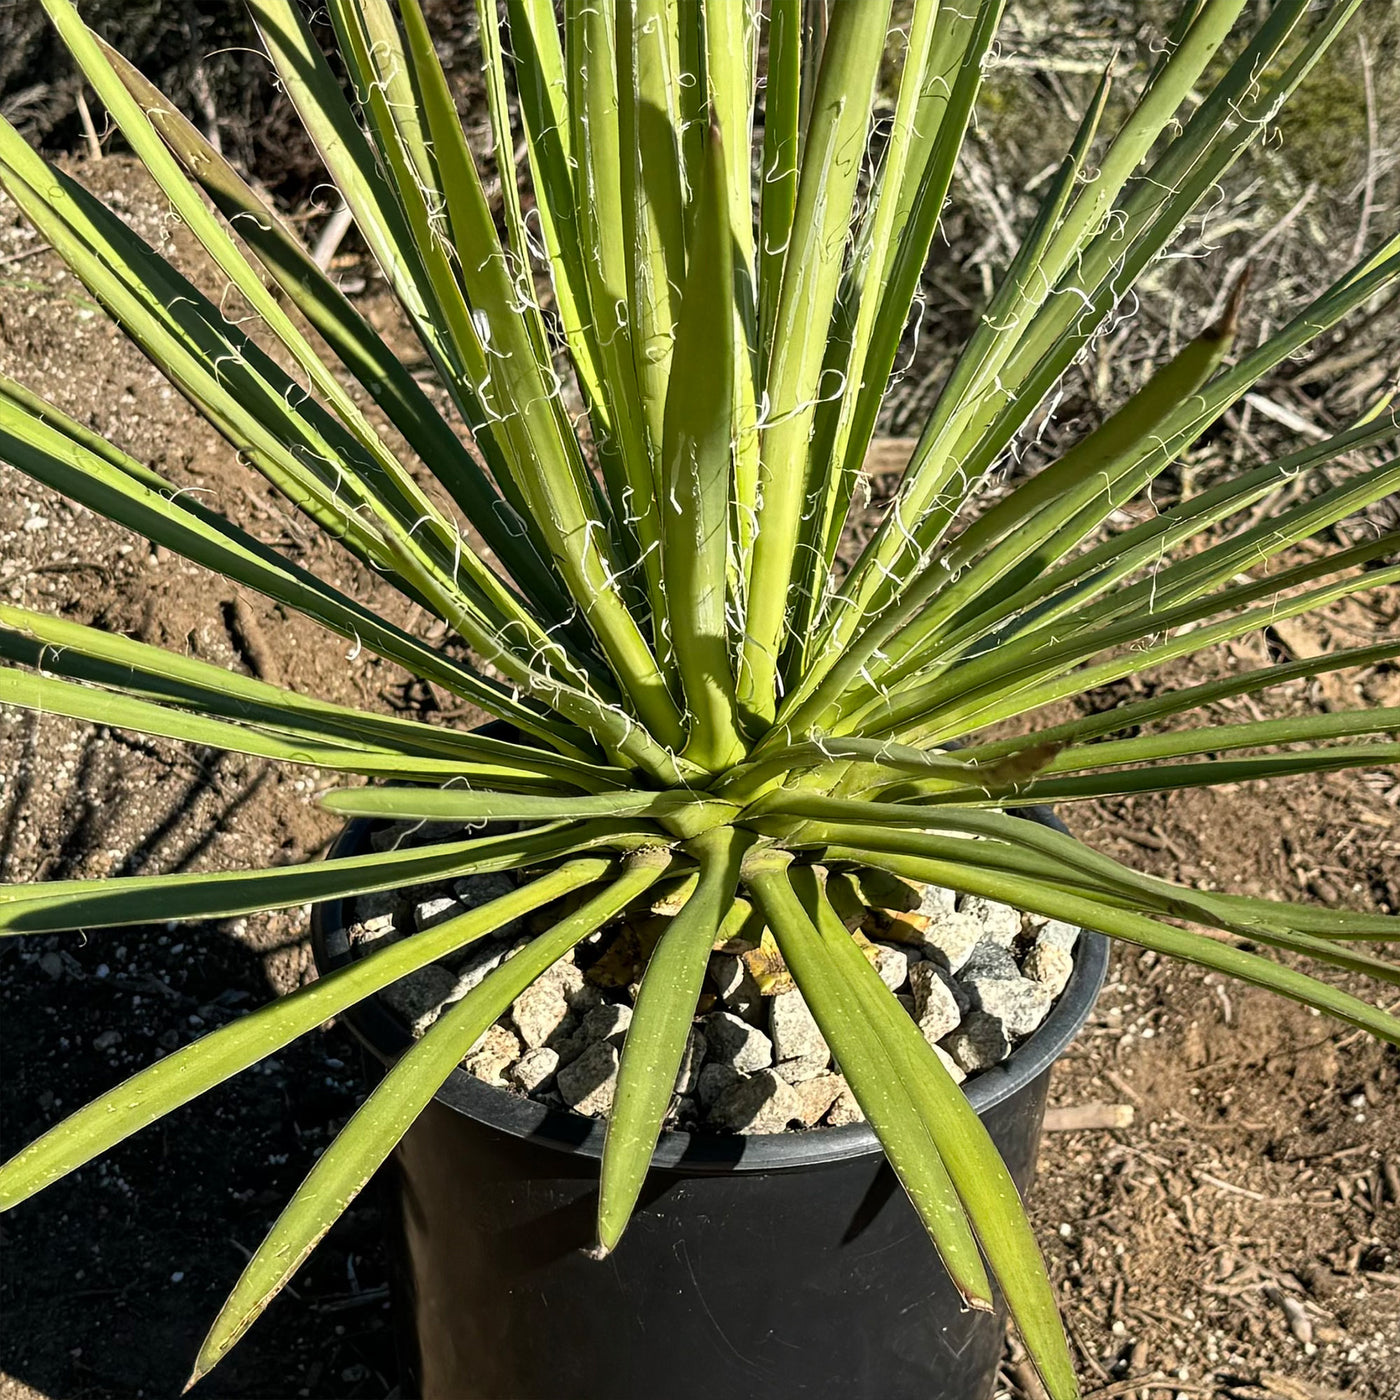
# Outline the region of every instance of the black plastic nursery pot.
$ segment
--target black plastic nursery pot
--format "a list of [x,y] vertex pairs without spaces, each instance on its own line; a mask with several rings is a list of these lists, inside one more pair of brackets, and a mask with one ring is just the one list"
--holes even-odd
[[[601,1262],[591,1259],[604,1124],[491,1087],[458,1068],[405,1136],[389,1165],[391,1270],[404,1395],[439,1400],[777,1400],[804,1396],[850,1400],[978,1400],[990,1395],[1001,1350],[1004,1316],[964,1311],[921,1223],[866,1124],[756,1137],[663,1132],[637,1210],[616,1252]],[[1108,940],[1088,932],[1079,939],[1072,978],[1044,1024],[1002,1064],[969,1080],[966,1091],[1024,1195],[1033,1173],[1051,1067],[1085,1022],[1105,976]],[[347,1015],[352,1029],[380,1064],[391,1062],[411,1041],[402,1024],[372,998]],[[313,948],[323,973],[351,959],[345,906],[333,900],[313,909]],[[368,824],[356,821],[344,832],[332,854],[353,854],[367,845]],[[1048,809],[1027,814],[1058,827]]]

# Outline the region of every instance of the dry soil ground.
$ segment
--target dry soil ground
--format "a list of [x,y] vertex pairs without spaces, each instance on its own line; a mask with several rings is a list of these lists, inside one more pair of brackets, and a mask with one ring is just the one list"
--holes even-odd
[[[1093,1395],[1233,1396],[1241,1400],[1398,1400],[1400,1377],[1400,1059],[1360,1036],[1223,980],[1125,949],[1085,1033],[1054,1074],[1054,1103],[1131,1105],[1131,1127],[1046,1136],[1032,1206]],[[217,1304],[281,1204],[357,1102],[357,1050],[333,1023],[4,1217],[0,1400],[111,1400],[175,1395]],[[335,828],[313,803],[314,775],[9,710],[0,724],[0,877],[6,880],[273,864],[315,857]],[[119,1077],[309,977],[303,911],[218,924],[9,940],[0,949],[3,1146],[7,1154]],[[65,503],[12,470],[0,468],[0,599],[119,631],[329,697],[397,711],[426,712],[440,701],[390,667]],[[1069,823],[1098,848],[1184,882],[1393,910],[1400,908],[1399,778],[1373,771],[1072,808]],[[292,516],[128,346],[5,207],[0,207],[0,364],[277,545],[392,610],[396,603]],[[349,1212],[264,1320],[195,1396],[385,1398],[395,1385],[374,1196]],[[1223,662],[1256,665],[1323,644],[1351,644],[1400,625],[1400,599],[1339,607],[1319,628],[1271,631]],[[1268,713],[1397,701],[1397,671],[1379,670],[1271,695]],[[149,239],[161,237],[164,215],[126,161],[79,167]],[[1010,1357],[1007,1387],[1025,1383]],[[401,604],[396,619],[425,625]]]

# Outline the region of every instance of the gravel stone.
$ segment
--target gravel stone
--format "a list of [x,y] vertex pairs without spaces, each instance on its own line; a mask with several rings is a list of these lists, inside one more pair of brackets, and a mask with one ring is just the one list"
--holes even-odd
[[693,1026],[689,1033],[679,1068],[675,1090],[678,1095],[689,1096],[694,1095],[706,1054],[706,1040]]
[[443,959],[445,966],[455,973],[456,979],[452,999],[458,999],[477,986],[503,962],[506,951],[498,945],[488,943],[484,945],[474,944]]
[[844,1079],[840,1074],[828,1073],[802,1081],[793,1087],[800,1107],[799,1118],[804,1126],[811,1127],[817,1123],[847,1087]]
[[713,1061],[728,1065],[741,1072],[746,1072],[764,1069],[773,1063],[773,1044],[767,1035],[732,1013],[719,1010],[704,1018],[708,1057]]
[[561,989],[555,984],[542,979],[525,989],[512,1005],[511,1017],[525,1044],[532,1048],[543,1046],[553,1037],[567,1033],[565,1023],[570,1019],[570,1009]]
[[1046,920],[1036,929],[1034,942],[1038,946],[1056,946],[1068,952],[1072,951],[1076,945],[1080,931],[1076,925],[1061,920]]
[[385,946],[397,941],[404,935],[397,929],[397,917],[401,904],[400,891],[377,891],[356,896],[351,906],[352,914],[349,929],[351,943]]
[[979,896],[964,896],[960,911],[977,919],[983,928],[983,936],[1007,948],[1012,946],[1021,933],[1021,913],[1011,906]]
[[794,1089],[771,1070],[766,1069],[742,1079],[727,1090],[713,1103],[709,1111],[708,1120],[712,1125],[742,1134],[778,1133],[784,1130],[790,1122],[801,1117],[802,1103]]
[[825,1074],[829,1068],[831,1061],[830,1052],[819,1052],[811,1055],[793,1059],[782,1062],[775,1067],[775,1072],[788,1083],[796,1085]]
[[617,1048],[607,1041],[600,1041],[591,1046],[570,1063],[558,1071],[556,1083],[562,1098],[577,1112],[594,1117],[606,1114],[611,1108],[616,1087],[619,1058]]
[[370,833],[369,842],[372,849],[379,854],[400,848],[408,829],[400,824],[395,823],[376,827]]
[[744,1077],[731,1065],[710,1060],[701,1068],[696,1081],[695,1097],[702,1108],[708,1110],[719,1097]]
[[562,1038],[573,1031],[571,998],[577,997],[584,985],[582,974],[572,961],[561,960],[550,968],[517,998],[512,1007],[512,1020],[528,1047],[536,1048],[556,1037]]
[[773,1057],[778,1063],[820,1055],[825,1059],[829,1054],[829,1048],[800,991],[794,990],[771,997],[769,1009],[769,1031],[772,1043]]
[[904,984],[908,976],[911,950],[888,943],[876,943],[873,964],[885,985],[892,991],[898,991]]
[[454,897],[440,895],[422,901],[416,904],[413,915],[415,928],[420,932],[446,921],[464,911],[463,906]]
[[711,975],[724,1008],[751,1024],[760,1025],[764,1022],[767,1012],[764,999],[755,980],[741,958],[729,955],[719,955],[712,958],[710,965]]
[[925,932],[922,941],[922,948],[927,956],[940,963],[950,972],[957,973],[962,969],[973,949],[982,938],[981,922],[964,913],[948,912],[935,917]]
[[397,930],[393,916],[380,916],[376,918],[350,924],[348,930],[348,937],[351,944],[361,949],[375,949],[389,946],[401,940],[405,936]]
[[1073,971],[1074,963],[1072,952],[1055,943],[1036,942],[1022,963],[1022,972],[1025,977],[1046,987],[1052,997],[1058,997],[1063,991]]
[[[460,878],[454,883],[453,892],[463,911],[470,911],[515,891],[517,887],[513,879],[506,873],[471,874]],[[499,940],[514,939],[525,931],[525,918],[521,917],[511,921],[496,931],[492,937]]]
[[499,1087],[505,1087],[505,1071],[521,1058],[521,1043],[513,1033],[498,1024],[491,1026],[461,1062],[462,1068],[487,1083]]
[[910,969],[910,984],[914,999],[914,1016],[924,1036],[931,1044],[940,1040],[958,1026],[962,1018],[962,1011],[952,990],[938,966],[931,962],[920,962]]
[[955,891],[934,885],[923,885],[917,912],[936,921],[940,916],[954,912],[956,903]]
[[526,1093],[533,1093],[548,1088],[559,1066],[559,1054],[549,1047],[538,1047],[529,1050],[506,1071],[508,1079]]
[[934,1044],[932,1048],[937,1056],[949,1073],[955,1083],[962,1083],[967,1077],[966,1073],[942,1045]]
[[979,978],[969,984],[977,1009],[998,1019],[1009,1037],[1027,1036],[1040,1025],[1047,1015],[1054,995],[1047,985],[1018,976],[1014,978]]
[[449,970],[436,964],[428,964],[385,988],[380,994],[385,1003],[410,1029],[415,1036],[421,1036],[438,1017],[444,1005],[452,999],[457,980]]
[[866,1121],[865,1116],[851,1090],[847,1087],[840,1092],[827,1114],[825,1122],[831,1127],[845,1126]]
[[368,923],[384,919],[394,920],[403,906],[403,896],[400,890],[366,892],[354,898],[354,912],[357,920]]
[[1020,969],[1009,949],[991,939],[984,939],[973,948],[959,975],[962,982],[969,986],[975,981],[987,979],[1014,979],[1020,976]]
[[590,1044],[606,1040],[619,1045],[630,1024],[633,1014],[632,1007],[623,1004],[605,1002],[591,1010],[582,1018],[581,1033]]
[[1010,1044],[1001,1021],[981,1010],[970,1011],[957,1029],[943,1039],[942,1045],[959,1067],[969,1074],[992,1066],[1007,1058],[1010,1052]]

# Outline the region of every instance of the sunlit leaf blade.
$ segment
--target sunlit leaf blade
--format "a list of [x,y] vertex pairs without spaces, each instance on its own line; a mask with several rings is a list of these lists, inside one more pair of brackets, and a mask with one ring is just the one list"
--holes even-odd
[[711,126],[706,140],[693,222],[689,263],[679,310],[665,410],[662,455],[663,565],[667,615],[692,726],[685,755],[711,772],[731,764],[742,754],[731,669],[726,599],[732,485],[733,401],[736,316],[727,290],[734,284],[733,235],[726,192],[724,144],[718,126]]
[[1241,672],[1236,675],[1187,687],[1164,689],[1160,694],[1013,738],[970,744],[958,751],[969,762],[992,761],[1018,752],[1025,747],[1046,744],[1074,744],[1194,710],[1243,694],[1253,694],[1300,679],[1354,667],[1363,667],[1400,658],[1400,640],[1370,646],[1344,649],[1314,657]]
[[[745,883],[776,936],[786,961],[864,1112],[879,1135],[887,1157],[933,1239],[963,1300],[972,1308],[991,1310],[991,1289],[969,1223],[935,1141],[932,1127],[914,1100],[908,1079],[898,1070],[890,1042],[868,1018],[859,989],[838,959],[835,932],[825,925],[816,926],[794,892],[784,860],[758,852],[745,869]],[[841,941],[852,941],[839,924]],[[934,1072],[947,1076],[940,1064]]]
[[192,657],[48,615],[0,604],[0,656],[27,666],[203,714],[255,726],[310,745],[358,746],[363,750],[495,764],[524,773],[547,774],[568,785],[586,788],[616,786],[621,772],[497,738],[469,734],[327,702]]
[[868,830],[858,846],[842,844],[829,847],[832,858],[864,860],[902,874],[1016,905],[1029,911],[1072,922],[1273,991],[1393,1043],[1400,1044],[1400,1019],[1324,982],[1254,954],[1113,905],[1110,901],[1061,890],[1046,880],[973,866],[947,858],[939,859],[881,852],[885,837]]
[[[994,593],[999,580],[1023,562],[1034,575],[1048,563],[1034,552],[1066,518],[1102,495],[1102,513],[1106,517],[1115,504],[1108,490],[1125,463],[1132,461],[1140,444],[1153,438],[1164,419],[1195,392],[1220,363],[1233,342],[1243,283],[1236,286],[1225,317],[1188,343],[1101,426],[974,521],[892,607],[854,637],[832,666],[809,673],[801,690],[784,706],[790,726],[799,733],[812,724],[824,728],[831,714],[827,707],[868,668],[890,685],[909,672],[899,663],[912,656],[914,666],[926,660],[926,640],[965,604]],[[820,686],[812,687],[824,669],[828,671]],[[949,519],[957,507],[949,502]]]
[[233,1021],[156,1061],[59,1123],[0,1167],[0,1209],[8,1209],[136,1132],[400,978],[607,874],[613,865],[608,859],[592,857],[569,862],[512,892],[408,938],[395,942]]
[[[1183,918],[1250,939],[1300,951],[1327,962],[1393,981],[1393,967],[1381,960],[1336,947],[1315,935],[1328,930],[1338,937],[1378,939],[1400,937],[1400,916],[1323,910],[1313,906],[1200,891],[1135,871],[1062,832],[1000,811],[977,810],[962,804],[929,806],[913,802],[873,802],[791,793],[774,793],[751,810],[756,813],[766,810],[803,818],[810,824],[792,836],[793,845],[813,847],[862,839],[860,823],[916,828],[917,833],[883,834],[877,841],[885,851],[951,859],[961,856],[972,864],[1017,874],[1040,875],[1063,886],[1079,885],[1089,897],[1114,896],[1141,912]],[[978,845],[967,846],[966,838],[978,838]]]
[[[371,395],[468,516],[520,585],[555,617],[564,612],[564,598],[541,555],[529,547],[529,526],[498,492],[414,378],[295,235],[203,135],[128,61],[104,45],[105,54],[164,140],[284,292]],[[476,442],[489,461],[499,456],[494,437],[483,433]]]
[[677,791],[622,791],[591,797],[516,795],[454,787],[442,788],[383,786],[341,789],[326,794],[321,801],[327,809],[345,815],[456,822],[507,821],[562,821],[598,817],[672,817],[688,810],[710,808],[718,821],[736,814],[737,808],[721,802],[708,802],[703,795]]
[[756,533],[749,576],[739,689],[741,703],[756,722],[771,720],[776,708],[777,671],[801,517],[809,488],[808,463],[810,429],[820,391],[825,337],[838,288],[844,245],[868,125],[870,102],[890,13],[889,0],[866,0],[862,3],[835,6],[804,140],[791,234],[783,266],[766,381],[768,425],[762,432]]
[[254,1322],[386,1158],[453,1069],[510,1003],[566,952],[621,911],[663,873],[670,858],[660,851],[632,859],[612,885],[534,940],[443,1014],[388,1072],[315,1165],[251,1259],[204,1341],[187,1389],[216,1364]]
[[651,844],[657,836],[641,828],[555,826],[526,833],[497,835],[288,867],[247,871],[196,873],[0,885],[0,935],[63,931],[173,920],[226,917],[411,885],[465,874],[509,870],[595,846]]
[[1052,1398],[1072,1400],[1079,1392],[1053,1290],[1017,1188],[987,1129],[913,1021],[854,942],[827,901],[820,897],[816,903],[817,927],[832,964],[855,993],[874,1030],[884,1039],[895,1075],[903,1082],[915,1107],[922,1116],[1021,1336]]
[[615,1248],[635,1207],[674,1088],[712,947],[730,909],[738,883],[740,861],[752,838],[725,826],[695,839],[686,849],[700,861],[699,883],[660,939],[645,968],[623,1048],[617,1086],[607,1128],[601,1172],[598,1223],[599,1245],[604,1252]]

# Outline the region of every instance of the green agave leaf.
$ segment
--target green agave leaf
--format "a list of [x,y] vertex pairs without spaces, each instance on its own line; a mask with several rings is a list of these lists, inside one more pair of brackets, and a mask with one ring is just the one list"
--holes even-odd
[[11,1208],[153,1122],[305,1034],[351,1006],[414,971],[603,876],[615,868],[607,858],[589,857],[568,863],[491,902],[383,948],[239,1018],[160,1059],[60,1122],[0,1167],[0,1210]]
[[[988,391],[994,386],[1004,395],[1002,370],[1023,336],[996,333],[996,326],[983,321],[983,335],[973,337],[947,383],[910,461],[897,502],[843,584],[842,596],[851,601],[853,618],[894,593],[896,579],[903,582],[909,575],[909,545],[926,512],[964,464],[955,449],[959,437],[979,409],[987,408]],[[1242,7],[1242,0],[1209,0],[1157,78],[1145,92],[1100,160],[1094,177],[1080,188],[1040,259],[1032,299],[1023,307],[1022,321],[1029,324],[1059,278],[1104,219],[1124,185],[1171,120],[1230,31]],[[1027,399],[1021,418],[1035,405]]]
[[826,331],[838,292],[845,240],[865,142],[872,95],[890,15],[889,0],[834,6],[803,142],[802,164],[775,316],[766,384],[767,416],[762,432],[756,528],[749,571],[739,690],[740,701],[756,722],[771,721],[776,709],[777,671],[802,513],[812,482],[809,476],[809,437],[821,386]]
[[[1104,683],[1103,677],[1130,671],[1135,673],[1279,620],[1309,612],[1338,597],[1388,585],[1400,576],[1396,568],[1377,568],[1289,597],[1286,590],[1329,574],[1338,574],[1393,553],[1398,537],[1382,537],[1249,583],[1226,588],[1208,598],[1157,611],[1145,607],[1138,615],[1060,640],[1052,634],[1012,643],[953,667],[927,684],[898,688],[867,707],[880,714],[888,727],[908,734],[914,717],[925,731],[947,720],[958,734],[1069,693],[1079,693]],[[1097,654],[1163,634],[1169,639],[1104,661],[1091,661]],[[1248,610],[1216,623],[1203,620],[1270,595],[1278,599],[1269,607]],[[1081,660],[1092,663],[1075,670]]]
[[69,0],[44,0],[46,11],[64,41],[142,161],[182,219],[276,337],[376,464],[386,483],[411,504],[409,519],[442,521],[438,511],[401,466],[271,292],[262,283],[236,244],[207,208],[162,141],[139,102],[132,95]]
[[1192,686],[1164,690],[1158,695],[1011,739],[969,744],[957,751],[968,762],[979,763],[1013,755],[1029,747],[1051,744],[1074,744],[1197,709],[1242,694],[1252,694],[1297,680],[1354,667],[1363,667],[1400,658],[1400,641],[1342,650],[1325,655],[1244,671],[1229,677]]
[[670,379],[677,312],[677,294],[685,278],[686,244],[682,164],[682,80],[703,85],[703,75],[682,73],[682,0],[617,0],[616,36],[621,215],[626,238],[632,344],[643,419],[656,466]]
[[699,862],[699,882],[661,938],[647,963],[624,1044],[613,1106],[609,1116],[601,1170],[598,1222],[599,1247],[604,1254],[615,1248],[635,1207],[674,1089],[711,950],[733,905],[741,860],[753,837],[725,826],[695,838],[686,848]]
[[0,668],[0,702],[44,713],[59,714],[99,724],[317,768],[374,777],[410,780],[469,780],[512,788],[519,786],[552,788],[555,782],[537,770],[463,760],[415,756],[373,750],[363,745],[316,744],[169,708],[132,697],[4,668]]
[[[927,837],[962,837],[961,847],[944,840],[937,847],[945,859],[962,855],[972,863],[1017,874],[1039,874],[1063,887],[1076,883],[1087,897],[1114,896],[1141,912],[1184,918],[1250,939],[1305,953],[1316,959],[1392,982],[1400,975],[1400,969],[1376,957],[1342,948],[1316,935],[1327,931],[1335,937],[1400,937],[1400,917],[1336,911],[1278,901],[1225,896],[1183,887],[1133,870],[1060,832],[995,811],[884,802],[876,803],[790,794],[772,796],[760,806],[806,819],[813,824],[794,838],[796,844],[812,846],[862,840],[857,830],[862,824],[918,827],[925,839],[908,835],[882,838],[889,851],[934,854]],[[970,852],[965,837],[981,838]]]
[[885,854],[878,849],[885,838],[870,830],[858,846],[847,844],[829,846],[830,859],[866,861],[898,874],[1010,903],[1025,910],[1064,920],[1185,961],[1193,962],[1295,1000],[1387,1041],[1400,1044],[1400,1019],[1328,984],[1257,955],[1160,922],[1104,900],[1056,888],[1048,882],[1027,876],[978,868],[954,860]]
[[730,212],[726,196],[724,147],[718,127],[711,126],[705,148],[692,230],[692,247],[676,326],[662,442],[663,564],[667,616],[691,722],[685,755],[710,772],[729,766],[743,754],[731,667],[726,599],[732,469],[736,317],[731,301],[724,293],[734,282]]
[[768,349],[773,343],[773,332],[787,251],[791,238],[798,184],[799,100],[802,45],[802,0],[769,0],[767,74],[764,91],[762,170],[759,188],[758,286],[759,290],[759,367],[765,371]]
[[640,828],[596,825],[556,825],[521,834],[513,833],[275,869],[42,882],[38,884],[0,885],[0,935],[65,931],[160,921],[225,917],[305,904],[468,874],[512,870],[597,846],[641,846],[657,844],[657,835]]
[[[1030,328],[1000,373],[1006,404],[987,403],[964,431],[953,453],[974,479],[988,468],[1023,424],[1033,404],[1039,403],[1143,271],[1165,248],[1189,215],[1245,150],[1269,128],[1279,109],[1343,30],[1359,0],[1330,5],[1304,44],[1275,80],[1260,85],[1260,75],[1271,72],[1283,44],[1308,6],[1301,0],[1275,5],[1252,39],[1156,162],[1133,182],[1126,200],[1090,241],[1056,291],[1054,301]],[[1209,397],[1193,437],[1222,410]],[[1255,375],[1260,372],[1246,356],[1238,370]],[[1305,341],[1314,338],[1320,327],[1301,328]],[[1182,406],[1188,417],[1201,406]]]
[[[401,7],[411,60],[436,158],[448,164],[443,184],[455,241],[469,252],[458,260],[472,300],[470,309],[436,239],[401,229],[391,248],[375,250],[387,271],[397,265],[399,248],[418,249],[435,257],[427,273],[457,353],[467,355],[468,382],[483,385],[486,405],[503,433],[522,503],[519,508],[540,526],[558,569],[647,726],[672,748],[680,748],[680,717],[634,618],[627,612],[617,586],[618,562],[608,556],[607,535],[576,439],[568,432],[549,367],[536,360],[531,334],[517,310],[517,291],[504,266],[495,227],[419,7],[409,0]],[[292,0],[252,0],[251,6],[284,84],[364,230],[354,198],[368,152],[330,71]],[[558,709],[590,712],[598,732],[659,776],[672,781],[678,772],[623,713],[561,690],[549,699]],[[383,108],[379,120],[383,154],[396,109]],[[480,312],[494,346],[489,360],[472,312]],[[401,169],[400,195],[416,190],[416,177]],[[369,93],[379,95],[378,79],[370,73]]]
[[325,794],[320,801],[327,809],[344,815],[392,817],[438,821],[478,822],[487,820],[562,821],[593,817],[672,817],[690,810],[708,809],[720,820],[738,813],[732,804],[711,801],[703,794],[675,790],[662,792],[622,791],[587,797],[516,795],[454,787],[445,788],[380,786],[340,789]]
[[1234,749],[1361,734],[1388,734],[1400,731],[1400,707],[1379,707],[1367,710],[1345,711],[1225,725],[1218,725],[1084,746],[1078,744],[1061,750],[1046,762],[1037,777],[1066,772]]
[[1033,781],[1013,797],[999,799],[1004,804],[1046,803],[1132,793],[1167,791],[1186,787],[1195,788],[1358,767],[1387,767],[1400,760],[1400,742],[1326,746],[1309,750],[1221,759],[1204,763],[1158,764],[1151,767]]
[[[992,1304],[991,1288],[965,1211],[942,1158],[933,1129],[913,1095],[910,1081],[898,1071],[889,1040],[868,1017],[856,982],[837,959],[835,933],[825,923],[816,926],[794,890],[783,853],[760,852],[745,866],[745,883],[777,939],[786,962],[836,1056],[861,1107],[878,1134],[892,1166],[933,1239],[958,1290],[970,1307],[990,1311]],[[940,1063],[928,1073],[947,1075]],[[841,925],[841,939],[851,941]]]
[[455,693],[487,706],[529,732],[562,738],[566,732],[555,721],[514,700],[502,687],[438,653],[248,535],[138,463],[109,448],[100,453],[77,424],[12,381],[0,380],[0,459],[155,542],[302,612],[336,633],[401,664]]
[[354,745],[395,753],[496,762],[551,776],[572,786],[588,786],[595,779],[608,786],[623,773],[527,746],[328,703],[194,658],[79,624],[0,603],[0,656],[52,673],[86,681],[211,716],[219,715],[314,744]]
[[[410,373],[298,239],[212,145],[134,66],[104,43],[103,52],[164,141],[258,259],[281,290],[325,340],[455,500],[521,587],[549,617],[562,617],[568,608],[547,558],[531,546],[531,527],[498,491]],[[475,441],[497,476],[506,474],[495,439],[483,431]]]
[[[651,631],[657,652],[669,667],[664,600],[660,595],[659,520],[656,514],[657,476],[652,456],[656,444],[648,437],[634,347],[634,330],[629,312],[633,251],[627,237],[632,218],[624,216],[624,174],[619,112],[619,67],[615,0],[590,4],[572,0],[565,6],[566,93],[560,95],[567,113],[572,162],[571,186],[560,185],[561,208],[570,202],[582,244],[587,304],[599,356],[610,436],[603,439],[600,457],[617,513],[631,522],[642,554],[652,612]],[[553,24],[552,11],[539,24]]]
[[567,951],[607,922],[660,877],[670,860],[664,851],[631,858],[615,883],[533,941],[442,1014],[421,1038],[399,1059],[317,1162],[250,1260],[203,1343],[186,1391],[205,1375],[241,1337],[293,1275],[386,1158],[461,1059],[520,994]]
[[[866,671],[895,681],[908,672],[899,663],[909,656],[917,666],[926,658],[922,645],[940,624],[1023,560],[1041,571],[1048,561],[1034,552],[1068,515],[1107,489],[1141,443],[1154,437],[1164,419],[1214,372],[1232,344],[1243,285],[1237,285],[1225,317],[1190,342],[1097,429],[1068,452],[973,522],[934,566],[926,570],[898,602],[854,637],[814,690],[814,674],[794,698],[788,722],[796,732],[829,726],[831,704]],[[1002,543],[978,560],[978,555],[1000,539]]]
[[[880,1073],[888,1086],[900,1086],[935,1150],[919,1154],[927,1161],[937,1160],[961,1207],[942,1197],[954,1229],[910,1192],[955,1281],[962,1287],[961,1267],[982,1267],[965,1227],[969,1221],[1031,1355],[1052,1397],[1075,1397],[1079,1393],[1055,1299],[1016,1187],[981,1121],[917,1027],[868,962],[816,886],[810,871],[798,874],[790,884],[786,870],[764,870],[760,857],[746,881],[767,916],[793,974],[823,1029],[848,1080],[856,1063],[873,1103],[880,1105],[879,1093],[871,1094],[870,1077]],[[870,1112],[851,1078],[851,1084],[898,1173],[899,1165],[881,1122]],[[795,886],[804,880],[816,920],[797,898]],[[968,1298],[973,1305],[986,1306],[991,1299],[983,1281],[983,1291]]]
[[[759,471],[758,407],[756,397],[759,341],[754,215],[751,171],[755,98],[758,90],[758,50],[759,14],[753,0],[739,0],[736,4],[693,7],[697,18],[703,17],[704,67],[715,124],[726,137],[723,149],[725,193],[733,242],[734,340],[732,437],[734,444],[731,538],[738,546],[729,563],[736,596],[742,587],[740,560],[751,550]],[[697,145],[708,123],[701,116],[686,123],[686,135]],[[687,170],[698,173],[703,160],[693,153],[687,157]],[[694,172],[687,177],[692,185],[700,183]],[[681,93],[701,94],[698,85]]]
[[[803,649],[810,646],[811,631],[832,591],[829,574],[903,334],[983,80],[984,65],[1004,9],[1003,0],[983,0],[974,17],[957,14],[931,0],[920,0],[911,16],[893,128],[880,173],[873,214],[858,240],[842,291],[826,372],[844,375],[843,392],[818,407],[814,457],[827,471],[823,502],[806,537],[814,569],[799,605],[804,609],[794,630]],[[1053,228],[1091,142],[1107,91],[1106,80],[1093,100],[1074,145],[1037,218],[1036,230]],[[1013,286],[1033,268],[1040,242],[1034,232],[1026,240],[1002,286]],[[805,672],[811,659],[799,649],[793,659]]]

